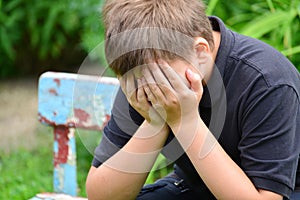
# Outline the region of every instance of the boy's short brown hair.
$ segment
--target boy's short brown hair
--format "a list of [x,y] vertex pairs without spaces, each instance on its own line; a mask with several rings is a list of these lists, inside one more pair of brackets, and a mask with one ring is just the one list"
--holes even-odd
[[134,67],[145,64],[149,60],[163,59],[167,60],[171,60],[175,58],[181,58],[186,59],[194,53],[193,38],[201,36],[207,40],[211,48],[213,48],[213,42],[212,29],[208,18],[205,13],[205,7],[201,1],[195,0],[106,0],[102,13],[106,32],[106,36],[105,51],[107,60],[110,66],[117,75],[122,75]]

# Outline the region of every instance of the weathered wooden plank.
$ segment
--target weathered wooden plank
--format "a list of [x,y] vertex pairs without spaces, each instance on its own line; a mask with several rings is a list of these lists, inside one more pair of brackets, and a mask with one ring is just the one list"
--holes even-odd
[[119,86],[119,82],[116,78],[100,77],[66,73],[46,72],[39,78],[38,101],[38,107],[39,121],[54,128],[54,142],[53,146],[54,150],[54,157],[53,162],[54,166],[53,183],[55,193],[62,193],[76,196],[77,190],[76,159],[76,155],[75,128],[79,128],[97,130],[102,130],[104,126],[110,117],[110,113],[115,95]]
[[54,192],[59,193],[63,193],[75,196],[77,195],[77,184],[76,161],[76,143],[74,134],[76,129],[63,126],[55,126],[54,129],[54,142],[53,146],[54,148],[53,157],[54,155],[53,163],[54,167],[53,174],[53,180]]
[[81,128],[97,130],[101,130],[109,118],[113,100],[118,88],[118,80],[115,78],[80,75],[65,73],[46,72],[42,75],[39,81],[39,88],[38,92],[39,98],[39,105],[38,109],[39,115],[39,119],[42,123],[54,126],[64,125],[64,126]]
[[38,194],[34,197],[28,200],[87,200],[87,198],[77,197],[72,196],[64,194],[48,193],[41,193],[43,194]]

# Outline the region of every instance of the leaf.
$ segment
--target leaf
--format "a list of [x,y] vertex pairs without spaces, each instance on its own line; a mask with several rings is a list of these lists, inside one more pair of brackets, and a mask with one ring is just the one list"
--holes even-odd
[[12,46],[12,44],[7,32],[4,28],[1,28],[0,31],[0,39],[1,43],[0,48],[2,45],[2,47],[6,54],[9,58],[9,59],[13,60],[15,57],[15,52]]
[[9,12],[16,8],[17,7],[22,3],[22,0],[10,0],[8,4],[4,6],[4,10],[7,12]]
[[277,10],[276,12],[265,14],[267,15],[260,16],[254,19],[253,20],[250,24],[245,26],[245,27],[241,32],[242,34],[250,36],[255,38],[259,38],[275,29],[276,29],[286,22],[286,21],[290,21],[296,16],[296,12],[294,10],[290,11],[283,11]]
[[292,46],[292,33],[291,26],[286,26],[286,28],[284,34],[284,47],[287,48],[291,48]]
[[289,56],[294,55],[300,53],[300,45],[286,50],[281,51],[282,54],[286,56]]
[[55,30],[55,26],[58,21],[59,19],[60,21],[59,15],[62,11],[63,12],[62,6],[57,4],[55,7],[51,8],[50,12],[47,17],[46,20],[45,25],[42,27],[41,46],[40,56],[42,59],[46,58],[47,54],[52,53],[51,50],[51,49],[55,44],[56,41],[52,41],[52,37],[56,34],[57,30]]
[[208,16],[212,15],[215,8],[219,1],[220,0],[210,0],[208,5],[206,9],[206,13]]
[[30,36],[30,43],[32,47],[37,47],[37,46],[40,41],[40,37],[41,39],[40,34],[41,36],[40,31],[40,26],[37,26],[37,17],[34,12],[33,10],[30,10],[28,14],[28,24],[29,32],[31,33]]
[[62,16],[62,20],[60,24],[64,30],[64,31],[68,33],[72,32],[72,31],[77,29],[80,24],[78,17],[74,11],[73,13],[69,12],[71,13],[66,13]]
[[9,16],[5,15],[0,9],[0,23],[1,25],[5,23],[5,22],[8,17]]
[[46,43],[50,42],[50,39],[53,32],[55,32],[54,28],[56,21],[57,19],[58,21],[58,16],[61,11],[61,8],[58,6],[56,6],[51,9],[47,19],[44,26],[43,35],[44,35],[43,39],[44,43]]
[[235,15],[230,18],[227,21],[226,19],[226,23],[233,25],[235,25],[239,23],[247,23],[247,22],[252,20],[253,18],[253,13],[244,13],[236,15]]
[[19,9],[15,9],[14,12],[11,13],[7,19],[5,23],[7,27],[12,27],[16,25],[24,19],[24,14],[25,16],[24,9],[18,8]]
[[272,0],[266,0],[271,11],[271,12],[275,12],[275,8],[273,3]]

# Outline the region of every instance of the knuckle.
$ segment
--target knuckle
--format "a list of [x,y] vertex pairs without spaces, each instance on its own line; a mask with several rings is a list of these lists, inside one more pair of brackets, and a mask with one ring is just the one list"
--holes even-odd
[[128,98],[131,103],[137,102],[136,101],[135,95],[130,95],[129,98]]
[[180,98],[185,99],[189,99],[191,95],[191,93],[187,91],[186,91],[182,93]]
[[172,108],[176,108],[179,104],[178,100],[176,99],[178,98],[173,97],[171,98],[167,101],[164,102],[167,107]]

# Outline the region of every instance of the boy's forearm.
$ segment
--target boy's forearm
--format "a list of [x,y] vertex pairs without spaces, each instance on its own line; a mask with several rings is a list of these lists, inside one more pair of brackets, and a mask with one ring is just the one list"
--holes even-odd
[[134,135],[123,148],[98,168],[92,167],[89,173],[87,181],[87,193],[90,200],[109,199],[135,199],[143,185],[147,177],[148,173],[151,169],[166,140],[169,130],[165,124],[163,127],[149,125],[147,122],[144,122]]
[[[282,196],[274,193],[263,190],[257,190],[251,181],[244,172],[228,155],[223,149],[211,133],[199,116],[193,125],[184,122],[180,128],[177,127],[177,131],[175,134],[179,141],[182,145],[197,171],[207,186],[215,196],[218,199],[229,199],[227,200],[238,199],[248,200],[256,199],[260,200],[261,199],[277,200],[282,199]],[[198,128],[193,129],[194,125]]]

